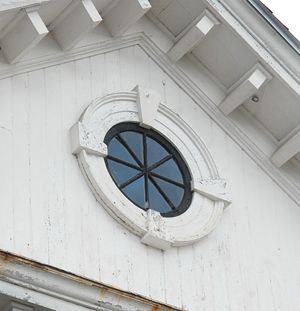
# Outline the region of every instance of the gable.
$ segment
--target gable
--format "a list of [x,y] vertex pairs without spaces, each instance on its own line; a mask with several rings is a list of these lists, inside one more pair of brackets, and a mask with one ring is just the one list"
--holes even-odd
[[[260,35],[265,39],[270,26],[263,28],[263,22],[243,4],[244,12],[235,2],[229,3],[225,8],[212,1],[205,5],[197,5],[190,1],[185,8],[186,15],[181,16],[182,25],[178,22],[179,34],[168,25],[181,3],[167,1],[159,3],[152,1],[152,9],[146,8],[147,16],[136,22],[132,21],[126,34],[116,40],[112,40],[105,23],[96,22],[93,27],[78,44],[78,48],[74,48],[69,51],[60,52],[57,43],[51,34],[45,36],[29,55],[24,54],[23,59],[11,67],[4,58],[0,67],[1,78],[47,66],[100,53],[135,43],[143,47],[146,52],[159,63],[161,68],[167,68],[172,76],[181,84],[183,79],[189,94],[195,93],[194,101],[201,97],[199,103],[203,109],[223,127],[272,177],[292,198],[299,199],[299,174],[290,173],[298,170],[297,138],[299,119],[298,96],[299,79],[297,79],[297,62],[283,64],[275,54],[286,53],[285,59],[294,60],[293,52],[283,45],[277,45],[278,37],[268,43],[272,50],[268,53],[262,45],[258,46],[248,33]],[[175,64],[164,56],[177,41],[185,37],[199,19],[195,15],[202,16],[204,7],[208,7],[219,20],[217,26],[185,57]],[[260,102],[256,103],[247,94],[242,96],[242,102],[238,102],[223,116],[221,104],[226,99],[231,100],[230,94],[234,96],[233,92],[246,92],[240,86],[259,63],[267,70],[265,83],[253,91]],[[50,25],[63,10],[72,14],[72,10],[66,8],[68,1],[60,2],[59,7],[55,1],[45,1],[38,10],[43,20]],[[4,6],[2,27],[12,24],[22,3]],[[95,8],[104,16],[109,9],[108,1],[95,1]],[[234,12],[238,12],[246,19],[239,25],[233,18]],[[259,27],[250,30],[244,26],[251,21],[251,16]],[[295,147],[290,150],[289,145]],[[163,31],[169,27],[169,31]],[[144,38],[141,32],[145,33]],[[163,30],[158,30],[156,26]]]
[[[100,24],[88,33],[70,50],[62,51],[50,33],[35,47],[14,64],[9,64],[2,57],[0,67],[0,88],[1,92],[0,115],[0,136],[6,151],[1,152],[0,171],[4,182],[0,188],[0,219],[1,234],[0,249],[79,275],[86,280],[103,283],[186,310],[215,309],[225,305],[238,309],[244,304],[255,310],[285,309],[287,300],[292,308],[299,305],[298,288],[299,272],[296,267],[299,260],[299,195],[297,159],[291,160],[279,169],[269,160],[273,153],[298,132],[287,123],[281,124],[282,116],[292,118],[293,126],[297,126],[296,83],[287,83],[289,70],[265,62],[243,37],[224,22],[226,10],[214,9],[212,4],[209,8],[222,24],[213,30],[217,39],[222,33],[247,54],[245,62],[235,61],[239,54],[230,54],[232,48],[227,47],[225,61],[230,64],[230,73],[226,77],[227,67],[220,62],[220,51],[212,51],[210,59],[210,49],[220,49],[225,42],[214,42],[214,37],[207,36],[192,52],[185,55],[176,63],[172,62],[167,54],[176,40],[148,13],[130,26],[122,36],[112,38],[105,25]],[[214,231],[199,243],[181,248],[173,247],[165,252],[141,244],[139,238],[114,220],[96,200],[86,183],[71,149],[69,130],[93,100],[112,93],[131,91],[138,83],[156,91],[163,98],[165,106],[180,118],[199,136],[214,160],[220,176],[226,179],[232,195],[232,205],[224,211],[223,217]],[[226,116],[218,106],[239,85],[250,80],[253,68],[271,73],[272,79],[262,86],[256,94],[267,102],[254,103],[251,99]],[[289,100],[287,108],[276,103],[278,109],[271,115],[274,88],[280,90],[279,101]],[[184,19],[181,27],[193,26]],[[169,31],[180,32],[181,28],[175,30],[169,25]],[[100,6],[101,1],[94,1],[96,7]],[[231,67],[235,64],[239,65],[236,71]],[[257,61],[263,67],[255,67]],[[258,49],[267,57],[266,51]],[[48,10],[42,5],[41,10]]]

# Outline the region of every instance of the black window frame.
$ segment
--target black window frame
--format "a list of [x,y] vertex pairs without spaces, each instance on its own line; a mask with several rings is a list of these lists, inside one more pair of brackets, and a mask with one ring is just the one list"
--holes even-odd
[[[143,135],[143,155],[147,153],[147,146],[145,137],[149,137],[154,140],[164,148],[169,154],[169,159],[173,159],[177,165],[182,176],[183,181],[180,187],[184,189],[182,200],[178,206],[174,206],[170,200],[163,195],[162,190],[152,178],[156,176],[145,167],[145,163],[147,166],[147,159],[144,159],[144,163],[141,163],[136,155],[131,154],[138,164],[139,162],[140,170],[143,175],[147,174],[147,178],[145,178],[145,193],[146,197],[145,200],[149,199],[148,194],[148,189],[147,180],[149,178],[159,192],[164,198],[172,209],[172,211],[164,213],[159,213],[164,217],[174,217],[184,213],[189,207],[191,203],[193,192],[191,188],[191,175],[187,165],[177,149],[168,139],[156,131],[150,128],[141,127],[138,123],[130,122],[122,122],[124,123],[119,123],[112,127],[107,133],[104,139],[104,143],[108,146],[110,142],[114,137],[120,140],[120,134],[123,132],[136,132]],[[110,169],[109,170],[108,160],[118,162],[116,158],[108,154],[105,158],[106,166],[111,177],[116,185],[122,193],[124,195],[139,208],[146,211],[148,208],[139,206],[128,197],[122,190],[116,181]],[[152,165],[151,165],[151,171],[160,165]],[[175,181],[172,183],[176,185]],[[124,141],[122,143],[124,147]],[[159,163],[159,161],[155,163],[155,164]]]

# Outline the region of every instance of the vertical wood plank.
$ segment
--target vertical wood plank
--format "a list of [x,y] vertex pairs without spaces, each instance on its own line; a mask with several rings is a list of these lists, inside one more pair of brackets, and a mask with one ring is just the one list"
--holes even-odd
[[4,250],[10,251],[14,251],[13,244],[14,246],[14,208],[13,203],[14,191],[15,187],[13,183],[12,169],[13,165],[13,160],[12,143],[13,139],[11,130],[0,128],[0,139],[2,147],[1,148],[1,155],[0,168],[1,176],[6,182],[1,183],[0,190],[0,226],[2,234],[2,238],[0,240],[0,248]]
[[0,188],[0,204],[2,212],[2,216],[0,216],[0,227],[3,235],[1,241],[0,239],[1,248],[12,251],[13,249],[14,224],[13,201],[13,181],[12,168],[13,150],[12,111],[12,79],[8,78],[0,81],[0,92],[1,96],[0,113],[0,138],[1,144],[0,167],[1,177],[6,182],[2,182]]
[[[114,259],[115,267],[113,275],[113,282],[118,286],[127,290],[130,288],[132,283],[130,275],[133,271],[130,263],[132,259],[131,254],[130,240],[129,236],[132,234],[128,230],[118,223],[114,222],[114,237],[113,246],[115,255]],[[108,84],[106,85],[108,90],[116,91],[120,91],[122,88],[122,83],[121,68],[120,50],[119,50],[112,53],[106,54],[106,68],[109,68]],[[127,72],[128,77],[131,75]]]
[[164,268],[165,272],[164,274],[165,282],[164,280],[165,288],[165,297],[166,303],[174,305],[180,307],[182,306],[182,298],[181,281],[181,277],[179,267],[179,263],[178,252],[177,248],[171,248],[164,253]]
[[13,195],[14,190],[12,169],[13,165],[13,150],[12,109],[12,79],[8,78],[0,81],[0,92],[1,96],[0,113],[0,139],[1,143],[0,166],[1,178],[6,182],[1,182],[0,191],[0,226],[2,234],[2,238],[0,240],[0,248],[9,251],[13,251],[14,240],[13,242],[14,234],[14,218]]
[[180,272],[181,293],[182,299],[182,308],[185,309],[194,308],[196,300],[197,294],[197,286],[196,279],[194,273],[196,266],[195,258],[193,252],[193,248],[191,247],[178,248],[178,253],[179,261],[178,261]]
[[106,77],[107,75],[107,71],[105,61],[105,56],[104,54],[100,54],[90,58],[91,78],[91,87],[92,99],[98,98],[99,97],[103,97],[107,92],[107,81]]
[[[94,252],[91,252],[90,243],[87,243],[87,237],[91,238],[91,243],[95,242],[94,235],[92,231],[92,227],[89,221],[90,203],[88,199],[82,200],[83,195],[78,201],[77,206],[78,204],[78,209],[76,209],[76,215],[79,219],[76,220],[76,224],[77,230],[76,237],[79,249],[78,256],[82,259],[79,265],[80,273],[84,275],[90,275],[94,271],[98,272],[97,266],[91,266],[95,261],[96,257],[92,257]],[[86,57],[85,59],[77,60],[75,65],[76,67],[76,88],[75,92],[76,96],[75,100],[76,104],[76,108],[78,112],[82,113],[84,109],[83,107],[87,107],[91,102],[91,84],[90,80],[91,78],[90,59]],[[81,175],[80,180],[82,181],[77,185],[83,187],[84,180]],[[86,189],[85,185],[83,188]]]
[[12,99],[11,101],[12,95],[12,78],[6,78],[8,79],[4,79],[0,80],[0,91],[1,95],[0,116],[0,129],[7,130],[7,131],[12,130]]
[[135,62],[134,51],[134,47],[129,47],[120,50],[120,69],[121,85],[121,89],[124,91],[131,91],[136,85],[138,83],[135,78]]
[[105,53],[105,68],[107,69],[106,74],[106,82],[107,90],[110,94],[111,93],[120,91],[120,85],[121,87],[120,78],[120,68],[119,53],[119,49],[108,53]]
[[[180,269],[179,265],[180,263],[178,255],[178,248],[171,248],[164,253],[165,280],[165,290],[166,302],[173,305],[180,307],[182,306],[182,297],[181,276]],[[163,98],[167,106],[175,111],[179,103],[179,92],[177,87],[173,80],[171,79],[164,73],[162,77]]]
[[29,152],[30,148],[29,141],[29,130],[30,132],[29,115],[28,88],[28,81],[27,74],[24,74],[13,77],[12,81],[13,85],[13,100],[12,104],[13,124],[13,161],[12,168],[14,192],[13,195],[14,217],[14,251],[19,254],[30,257],[32,252],[31,242],[32,238],[31,213],[31,203],[30,196],[31,192],[30,169],[30,156]]
[[71,62],[60,65],[61,79],[61,111],[63,122],[62,135],[64,142],[62,148],[62,158],[64,170],[64,180],[65,184],[64,193],[64,207],[65,229],[65,261],[64,265],[65,269],[82,273],[83,271],[82,265],[83,261],[83,255],[81,242],[84,238],[81,234],[81,212],[82,188],[87,186],[78,166],[76,158],[72,156],[71,152],[69,130],[73,124],[77,121],[82,111],[81,103],[77,102],[78,92],[79,92],[76,80],[76,73],[77,71],[76,62]]
[[[112,284],[115,271],[115,255],[114,242],[115,238],[114,233],[114,228],[115,224],[113,219],[111,217],[97,201],[91,208],[93,209],[92,215],[94,219],[98,222],[97,228],[95,228],[95,234],[97,238],[97,248],[96,248],[98,260],[98,274],[99,280],[105,283]],[[106,56],[104,54],[94,56],[90,58],[91,78],[91,88],[92,98],[101,97],[107,94],[109,69],[107,67]]]
[[61,266],[65,259],[65,253],[64,242],[65,238],[64,219],[64,178],[63,174],[64,170],[62,158],[61,159],[63,141],[62,136],[61,91],[61,80],[59,66],[54,66],[45,69],[46,107],[46,132],[48,168],[47,178],[48,198],[48,223],[49,263],[55,265]]
[[31,163],[30,167],[31,183],[32,226],[34,234],[33,235],[32,248],[34,258],[42,262],[48,262],[48,243],[46,242],[48,239],[48,186],[48,177],[47,179],[48,172],[47,161],[48,157],[46,133],[46,108],[45,85],[44,70],[38,70],[28,74],[28,78],[30,113],[29,117],[30,127],[29,139],[30,147],[30,159]]

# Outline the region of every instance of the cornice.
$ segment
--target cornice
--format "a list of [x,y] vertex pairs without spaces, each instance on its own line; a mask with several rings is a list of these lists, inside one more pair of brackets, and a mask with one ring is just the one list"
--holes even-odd
[[140,41],[141,34],[131,35],[125,36],[121,38],[88,45],[82,47],[74,48],[69,51],[61,52],[28,60],[23,60],[15,64],[7,65],[9,66],[2,69],[0,67],[0,80],[5,78],[24,73],[48,67],[55,66],[61,64],[96,55],[101,54],[120,49],[136,45],[138,45]]
[[59,310],[72,311],[76,310],[119,311],[125,310],[130,311],[134,311],[138,310],[143,311],[155,310],[168,311],[177,311],[182,310],[172,306],[152,300],[148,298],[121,290],[68,272],[48,265],[25,258],[11,253],[5,252],[0,250],[0,293],[15,299],[23,300],[31,304],[41,305],[52,310]]
[[150,40],[145,36],[141,36],[141,46],[149,56],[155,60],[159,64],[161,68],[167,72],[179,86],[209,115],[233,140],[258,164],[289,196],[298,206],[300,201],[300,190],[293,182],[286,178],[283,172],[282,172],[272,164],[269,158],[246,134],[221,112],[218,108],[197,85],[194,81],[193,81],[181,70],[173,65],[159,48]]
[[192,79],[181,69],[176,64],[172,63],[166,55],[151,38],[141,32],[123,36],[121,38],[109,40],[103,42],[92,44],[82,47],[75,48],[67,52],[62,52],[52,55],[19,62],[4,69],[0,69],[0,80],[15,75],[68,62],[132,46],[138,45],[144,50],[146,54],[154,60],[158,65],[163,70],[207,113],[249,156],[264,170],[298,206],[300,201],[300,189],[288,178],[284,172],[274,166],[270,160],[268,155],[262,150],[232,121],[223,114],[216,105]]
[[[209,0],[205,0],[208,5],[220,16],[230,27],[235,32],[241,37],[256,54],[259,58],[271,67],[274,72],[278,75],[279,79],[285,83],[295,94],[300,95],[300,83],[298,75],[300,73],[295,73],[290,67],[285,64],[285,60],[279,57],[277,53],[270,48],[270,46],[266,46],[264,40],[257,35],[245,22],[234,13],[232,8],[227,2],[234,2],[236,7],[239,7],[243,1],[229,1]],[[292,51],[291,47],[287,48]]]
[[54,0],[13,0],[15,1],[9,0],[1,0],[0,7],[0,12],[5,12],[10,10],[23,8],[35,5],[40,5],[40,4],[52,1]]

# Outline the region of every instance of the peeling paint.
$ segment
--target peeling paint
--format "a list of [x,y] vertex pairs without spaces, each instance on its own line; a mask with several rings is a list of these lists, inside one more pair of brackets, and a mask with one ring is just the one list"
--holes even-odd
[[[118,288],[88,279],[52,266],[45,264],[14,254],[0,250],[0,278],[5,281],[7,273],[13,274],[16,279],[25,280],[33,283],[36,281],[33,277],[24,274],[16,270],[14,267],[19,266],[33,268],[36,270],[44,271],[57,276],[63,279],[71,280],[87,286],[99,288],[99,297],[98,304],[101,305],[110,304],[110,302],[105,302],[105,298],[112,295],[115,295],[119,301],[126,300],[132,301],[134,303],[139,303],[149,307],[151,311],[181,311],[184,309],[179,309],[163,303],[158,302],[143,296],[130,292],[126,292]],[[25,297],[31,301],[32,298],[29,294]],[[114,305],[114,308],[118,307],[122,310],[120,306]]]

